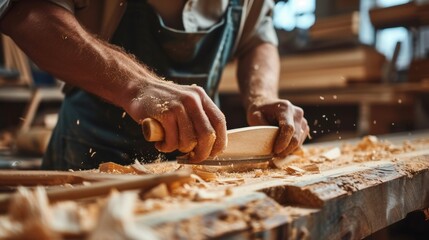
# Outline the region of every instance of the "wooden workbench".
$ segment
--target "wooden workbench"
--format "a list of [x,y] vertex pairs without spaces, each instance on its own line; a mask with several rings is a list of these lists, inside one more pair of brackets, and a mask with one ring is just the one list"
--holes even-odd
[[[218,173],[218,180],[198,183],[208,195],[218,197],[197,201],[178,196],[159,199],[148,199],[139,203],[140,207],[157,204],[156,210],[149,211],[144,207],[134,215],[133,223],[147,234],[163,239],[183,238],[192,239],[219,238],[223,239],[238,238],[284,239],[359,239],[369,235],[404,218],[409,212],[429,208],[429,133],[412,134],[406,133],[395,136],[389,136],[389,140],[398,145],[404,144],[404,148],[392,148],[396,153],[385,158],[376,152],[369,152],[370,161],[359,161],[355,156],[344,154],[339,158],[320,165],[320,172],[305,174],[287,174],[281,169],[254,170],[238,173]],[[320,146],[306,146],[310,148],[317,147],[327,149],[338,146],[346,146],[344,142],[330,142]],[[168,162],[155,164],[169,166],[176,163]],[[92,178],[98,179],[97,174],[92,173]],[[191,188],[197,186],[191,184],[186,187]],[[127,179],[135,176],[126,175]],[[112,227],[108,231],[116,231]],[[352,141],[350,146],[356,143]]]

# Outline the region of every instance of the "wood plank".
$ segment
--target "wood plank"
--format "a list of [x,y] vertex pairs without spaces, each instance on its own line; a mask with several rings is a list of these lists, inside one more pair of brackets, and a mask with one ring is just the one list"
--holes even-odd
[[184,209],[170,209],[141,216],[137,220],[137,224],[147,226],[162,234],[159,234],[160,239],[166,239],[189,238],[189,233],[194,233],[192,239],[201,239],[225,237],[248,239],[252,239],[262,234],[276,236],[279,234],[276,228],[286,224],[289,220],[285,210],[273,200],[262,193],[250,192],[225,198],[219,201],[214,201],[194,204]]

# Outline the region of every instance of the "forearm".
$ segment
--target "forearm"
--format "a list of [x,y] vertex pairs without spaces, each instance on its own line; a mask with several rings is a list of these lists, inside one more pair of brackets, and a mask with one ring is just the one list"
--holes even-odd
[[156,79],[148,70],[121,51],[97,39],[83,29],[72,14],[65,10],[46,1],[22,1],[17,2],[1,20],[1,30],[12,38],[40,68],[71,84],[84,89],[121,107],[125,107],[130,102],[132,97],[138,95],[139,85],[143,85],[148,81]]
[[279,128],[279,133],[277,137],[273,151],[278,157],[283,157],[291,153],[299,147],[304,141],[309,131],[309,128],[302,109],[293,105],[290,101],[278,98],[278,83],[280,67],[277,49],[273,45],[267,44],[262,44],[247,53],[239,59],[238,72],[239,85],[241,90],[247,114],[247,120],[250,125],[277,125]]
[[279,69],[280,69],[278,52],[276,47],[271,44],[265,43],[259,45],[255,48],[244,54],[238,59],[238,64],[237,75],[241,94],[245,108],[248,109],[249,105],[261,98],[278,98],[278,89]]

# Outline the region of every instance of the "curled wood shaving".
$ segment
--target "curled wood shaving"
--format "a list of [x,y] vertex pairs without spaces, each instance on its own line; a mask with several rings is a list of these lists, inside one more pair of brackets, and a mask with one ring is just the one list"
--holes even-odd
[[199,176],[195,174],[191,174],[191,178],[195,179],[198,183],[200,183],[203,187],[208,188],[209,186],[207,182]]
[[197,189],[194,200],[197,201],[206,201],[219,199],[225,196],[226,196],[226,191],[210,191],[203,189]]
[[158,185],[149,190],[149,191],[142,193],[142,199],[146,199],[153,198],[157,199],[164,198],[170,196],[170,194],[167,185],[164,183],[162,183]]
[[253,172],[255,173],[254,177],[258,177],[256,178],[263,176],[264,175],[264,171],[263,173],[262,169],[257,169]]
[[213,181],[217,179],[218,178],[216,173],[211,172],[200,169],[197,167],[193,167],[192,169],[193,173],[197,175],[203,179],[203,180],[208,181]]
[[101,172],[115,174],[137,174],[137,172],[130,166],[125,166],[111,162],[107,162],[105,163],[101,163],[99,166],[99,171]]
[[287,166],[285,169],[288,174],[297,175],[303,175],[306,171],[298,167],[294,166]]
[[98,222],[99,223],[89,237],[90,240],[107,239],[158,239],[158,236],[150,229],[141,224],[137,226],[134,215],[134,211],[137,200],[137,193],[130,191],[119,193],[113,191],[102,210],[102,213]]
[[280,169],[282,169],[294,162],[296,162],[301,160],[301,157],[296,155],[289,155],[284,158],[274,158],[272,161],[275,166]]
[[138,174],[152,174],[152,172],[143,165],[137,160],[135,160],[135,163],[131,165],[131,168]]
[[321,156],[322,157],[329,161],[332,161],[340,157],[341,156],[341,152],[340,148],[336,147],[334,148],[333,148],[323,153]]
[[320,173],[320,171],[319,167],[315,164],[310,164],[302,166],[302,169],[308,172],[315,173]]
[[239,185],[244,183],[245,181],[245,179],[243,178],[220,178],[216,180],[217,183],[224,184],[234,184]]

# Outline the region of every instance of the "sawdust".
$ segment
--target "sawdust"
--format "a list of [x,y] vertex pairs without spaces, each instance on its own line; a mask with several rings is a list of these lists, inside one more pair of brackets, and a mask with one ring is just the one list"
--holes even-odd
[[[65,201],[52,204],[46,203],[42,193],[33,194],[30,201],[26,201],[7,215],[0,216],[0,238],[17,236],[25,238],[36,232],[52,239],[68,236],[86,237],[94,233],[101,224],[112,221],[116,224],[125,223],[137,216],[174,209],[184,209],[194,206],[200,202],[216,202],[234,194],[234,187],[255,182],[261,182],[276,178],[293,180],[295,177],[322,173],[328,170],[355,163],[362,163],[387,159],[394,159],[397,154],[408,152],[418,149],[426,148],[429,140],[419,140],[396,145],[386,141],[382,141],[371,135],[354,144],[344,144],[338,147],[308,147],[299,152],[295,153],[295,157],[279,167],[272,163],[265,167],[249,169],[245,171],[222,171],[232,169],[227,167],[213,167],[182,165],[172,162],[161,162],[143,165],[137,161],[132,165],[124,166],[112,163],[107,163],[100,165],[99,169],[92,171],[116,174],[156,174],[169,173],[185,168],[192,169],[192,177],[196,181],[187,183],[160,184],[145,192],[134,191],[137,197],[115,197],[116,201],[133,201],[132,210],[122,215],[114,219],[100,220],[105,211],[113,211],[106,206],[109,201],[113,201],[112,196],[89,201]],[[271,201],[254,201],[243,206],[230,208],[218,215],[211,228],[204,231],[192,228],[193,221],[182,221],[180,226],[197,232],[195,236],[207,237],[218,236],[234,229],[251,229],[256,232],[264,228],[264,221],[279,214],[290,217],[298,217],[305,213],[283,207],[270,198]],[[392,171],[397,171],[398,176],[405,174],[409,176],[429,168],[427,159],[416,157],[397,164],[394,169],[382,168],[370,173],[362,172],[356,172],[308,185],[300,194],[318,193],[320,197],[328,198],[335,195],[350,194],[373,184],[378,184],[392,177]],[[115,232],[121,232],[122,236],[132,236],[137,230],[132,225],[130,229],[121,229],[114,226]],[[41,221],[30,218],[24,212],[20,212],[16,209],[31,209]],[[159,225],[155,230],[164,229],[171,231],[178,231],[168,225]],[[28,221],[48,222],[48,224],[38,224],[28,225]],[[296,234],[306,236],[307,232],[302,229]],[[21,192],[16,192],[17,196],[30,196]],[[181,232],[182,236],[190,237],[189,232]],[[320,206],[323,202],[315,202],[313,206]],[[199,223],[199,227],[207,227]],[[106,223],[103,229],[110,225]],[[142,230],[150,232],[147,228]],[[115,217],[110,213],[110,218]]]

